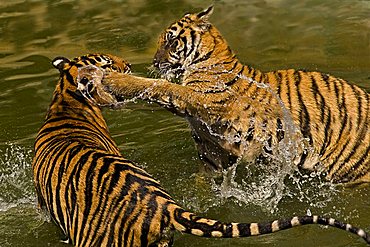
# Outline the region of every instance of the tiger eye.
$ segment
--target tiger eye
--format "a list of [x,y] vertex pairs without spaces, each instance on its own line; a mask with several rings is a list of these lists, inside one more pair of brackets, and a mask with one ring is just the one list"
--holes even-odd
[[175,37],[173,33],[167,33],[165,37],[166,40],[169,41],[173,40]]
[[170,46],[172,48],[176,48],[179,44],[179,39],[178,41],[177,39],[173,41]]

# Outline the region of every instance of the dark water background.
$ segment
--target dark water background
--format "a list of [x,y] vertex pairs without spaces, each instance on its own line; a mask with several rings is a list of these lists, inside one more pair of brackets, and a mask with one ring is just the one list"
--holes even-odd
[[[42,122],[58,77],[57,71],[49,63],[55,56],[62,55],[70,58],[90,52],[106,52],[121,56],[133,63],[133,70],[144,75],[156,49],[156,41],[160,32],[172,22],[187,12],[199,11],[209,5],[212,1],[165,1],[161,0],[97,1],[25,1],[0,1],[0,246],[67,246],[59,242],[59,230],[51,223],[44,222],[45,217],[37,212],[33,186],[31,166],[33,141]],[[241,60],[264,71],[288,68],[301,68],[326,72],[342,77],[370,91],[370,1],[344,0],[307,0],[303,1],[285,0],[255,0],[243,1],[214,1],[215,10],[211,20],[221,31]],[[200,165],[187,123],[182,119],[152,104],[140,102],[129,104],[121,111],[104,110],[110,130],[125,156],[144,166],[182,205],[200,214],[226,221],[259,221],[298,214],[305,214],[309,208],[312,213],[327,215],[356,224],[370,231],[370,185],[353,188],[334,187],[322,194],[321,184],[302,179],[300,188],[294,189],[295,185],[290,183],[293,192],[282,199],[274,210],[232,198],[225,198],[212,191],[212,179],[205,178],[198,172]],[[362,240],[341,231],[315,226],[308,226],[257,238],[229,240],[210,240],[184,235],[176,235],[175,246],[361,246],[366,246]]]

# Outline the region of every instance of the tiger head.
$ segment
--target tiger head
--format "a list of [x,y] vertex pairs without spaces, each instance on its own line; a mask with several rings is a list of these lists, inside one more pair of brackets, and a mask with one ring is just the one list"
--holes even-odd
[[171,25],[161,34],[158,43],[158,49],[155,55],[153,63],[155,70],[158,70],[159,74],[167,79],[171,80],[185,76],[187,72],[190,72],[199,68],[206,68],[211,66],[219,61],[221,57],[225,60],[225,56],[232,56],[232,53],[227,44],[219,32],[208,20],[213,11],[213,6],[212,6],[199,13],[193,14],[187,14],[182,18]]
[[59,70],[60,74],[60,82],[56,89],[60,94],[67,95],[63,93],[67,91],[70,93],[81,94],[98,105],[111,105],[117,102],[115,96],[110,94],[100,87],[104,87],[100,83],[96,83],[96,81],[100,82],[106,72],[115,72],[126,73],[130,72],[130,64],[118,57],[107,54],[90,54],[74,58],[72,61],[64,57],[55,57],[52,62],[53,66]]

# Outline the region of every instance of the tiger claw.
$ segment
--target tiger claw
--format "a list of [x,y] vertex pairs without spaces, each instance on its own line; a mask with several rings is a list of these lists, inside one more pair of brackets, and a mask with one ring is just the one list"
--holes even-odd
[[78,74],[77,78],[78,88],[80,91],[84,91],[88,90],[87,86],[91,83],[93,87],[95,87],[100,84],[102,80],[104,75],[104,71],[96,66],[92,65],[87,65],[89,66],[85,66],[78,69]]

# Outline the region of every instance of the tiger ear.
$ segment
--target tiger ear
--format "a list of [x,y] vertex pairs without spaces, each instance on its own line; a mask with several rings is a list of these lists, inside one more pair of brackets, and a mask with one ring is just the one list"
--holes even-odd
[[212,15],[214,7],[213,6],[212,4],[211,6],[210,6],[206,9],[197,14],[197,17],[200,19],[204,20],[208,20],[211,15]]
[[56,68],[61,72],[62,72],[65,64],[70,62],[70,60],[64,57],[60,56],[59,56],[55,58],[54,58],[52,62],[52,65]]

